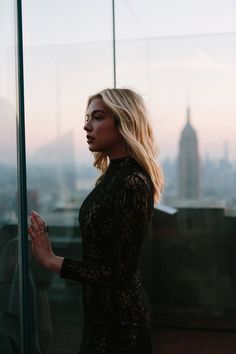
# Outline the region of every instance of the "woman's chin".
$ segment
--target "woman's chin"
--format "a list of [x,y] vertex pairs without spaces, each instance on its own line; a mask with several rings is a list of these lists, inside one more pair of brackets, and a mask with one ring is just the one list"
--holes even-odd
[[90,146],[88,147],[91,152],[97,152],[98,151],[94,146]]

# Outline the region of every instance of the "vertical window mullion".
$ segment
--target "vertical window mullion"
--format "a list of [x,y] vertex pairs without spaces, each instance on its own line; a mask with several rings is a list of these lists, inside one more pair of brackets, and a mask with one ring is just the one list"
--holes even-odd
[[20,316],[21,338],[21,354],[31,354],[31,343],[32,337],[31,333],[32,317],[30,309],[30,305],[31,301],[29,291],[29,268],[28,249],[27,202],[26,164],[25,143],[25,124],[24,101],[24,76],[23,53],[23,36],[22,13],[22,4],[21,0],[16,0],[15,7],[16,5],[16,58],[17,80],[17,108],[18,112],[17,119],[17,168],[18,190],[18,255],[19,277],[19,286]]
[[112,17],[113,37],[113,83],[115,89],[116,87],[116,36],[115,15],[115,0],[112,0]]

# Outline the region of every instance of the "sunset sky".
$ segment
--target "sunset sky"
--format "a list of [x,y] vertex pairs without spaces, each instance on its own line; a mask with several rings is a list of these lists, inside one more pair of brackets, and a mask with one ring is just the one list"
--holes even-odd
[[[230,159],[236,159],[236,2],[232,0],[183,0],[179,1],[173,0],[158,1],[152,0],[116,0],[117,66],[117,86],[127,86],[135,89],[143,95],[150,111],[161,151],[161,158],[176,156],[178,149],[178,139],[186,119],[186,107],[190,106],[192,123],[199,137],[200,156],[223,157],[224,147],[227,141]],[[72,1],[54,0],[46,1],[24,0],[23,9],[25,52],[25,82],[27,149],[29,154],[69,130],[73,130],[75,146],[79,159],[86,160],[88,155],[83,130],[84,113],[87,96],[102,88],[113,85],[111,1],[105,0]],[[11,73],[14,64],[13,50],[9,57],[9,43],[12,44],[13,28],[8,29],[7,24],[12,15],[9,8],[9,18],[1,19],[0,43],[5,50],[0,59],[0,96],[5,97],[10,96],[9,81],[14,87],[14,78]],[[6,0],[0,6],[7,6]]]

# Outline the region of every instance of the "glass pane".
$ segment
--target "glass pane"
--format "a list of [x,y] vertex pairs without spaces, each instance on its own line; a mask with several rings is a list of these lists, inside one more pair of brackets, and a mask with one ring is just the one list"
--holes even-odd
[[181,0],[181,3],[174,0],[149,0],[145,1],[141,0],[124,0],[122,1],[115,1],[116,5],[117,31],[117,39],[140,39],[173,36],[226,33],[233,33],[236,29],[235,15],[236,7],[236,3],[231,0],[220,0],[213,4],[212,0]]
[[[236,57],[235,35],[215,35],[213,36],[198,36],[182,38],[157,39],[120,42],[117,47],[118,54],[117,71],[119,79],[119,85],[128,85],[136,88],[144,94],[152,117],[161,151],[160,156],[166,171],[166,186],[162,201],[173,206],[179,203],[178,179],[177,168],[180,138],[187,121],[188,116],[193,129],[196,133],[198,142],[197,147],[200,161],[199,172],[199,178],[200,190],[198,196],[202,203],[212,202],[212,205],[219,205],[218,201],[224,201],[227,207],[236,207],[234,181],[236,152],[235,117],[236,112],[235,99],[235,61]],[[214,185],[210,182],[213,175],[215,175]],[[137,77],[137,72],[144,68],[143,72]],[[147,54],[146,59],[142,54],[146,49]],[[220,171],[220,167],[225,164],[225,168]]]
[[[50,227],[49,235],[55,254],[80,260],[81,254],[81,245],[78,215],[81,204],[88,193],[94,185],[97,174],[92,164],[93,159],[87,148],[85,133],[83,129],[87,96],[102,88],[113,85],[111,1],[86,1],[70,1],[70,6],[64,2],[53,1],[33,2],[24,0],[25,76],[26,126],[27,156],[28,208],[39,212]],[[72,281],[60,279],[58,275],[51,274],[40,269],[32,257],[31,269],[36,291],[35,295],[37,318],[36,324],[41,352],[51,354],[66,353],[71,354],[78,353],[83,320],[83,314],[81,302],[80,284]],[[100,23],[102,15],[102,27]]]
[[16,74],[15,67],[16,63],[15,50],[15,30],[14,1],[9,1],[5,0],[0,2],[0,108],[0,131],[1,135],[0,140],[0,349],[1,353],[9,354],[15,352],[19,353],[20,347],[20,322],[19,299],[18,270],[18,249],[17,226],[18,222],[17,211],[17,173],[16,118],[17,113],[16,102]]
[[[142,2],[132,1],[117,3],[117,85],[132,87],[143,95],[148,106],[154,126],[157,141],[160,147],[160,159],[164,170],[166,182],[161,204],[156,207],[153,220],[153,237],[144,256],[144,281],[154,309],[154,327],[181,327],[235,330],[235,290],[236,286],[234,252],[235,247],[236,185],[236,42],[234,14],[235,6],[232,1],[219,2],[213,14],[211,1],[198,2],[190,1],[181,3],[173,1],[161,2],[152,1]],[[206,21],[206,11],[212,11]],[[189,16],[188,22],[181,20]],[[163,332],[159,332],[158,342]],[[199,343],[195,343],[196,350]]]

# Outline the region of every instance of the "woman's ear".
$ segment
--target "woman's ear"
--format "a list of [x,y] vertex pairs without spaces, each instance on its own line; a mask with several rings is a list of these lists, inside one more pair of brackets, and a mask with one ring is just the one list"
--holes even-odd
[[119,127],[120,125],[120,121],[118,117],[116,115],[114,118],[115,124],[115,126]]

